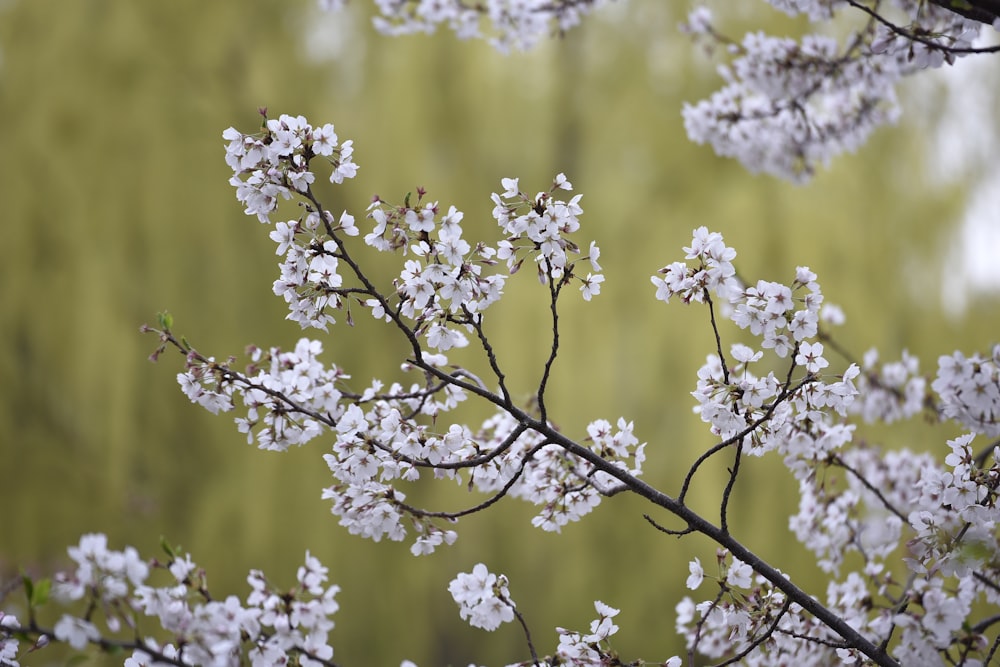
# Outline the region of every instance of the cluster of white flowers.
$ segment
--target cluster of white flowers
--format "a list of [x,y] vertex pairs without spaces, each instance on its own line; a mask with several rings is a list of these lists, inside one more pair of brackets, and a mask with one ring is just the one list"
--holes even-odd
[[940,357],[937,376],[931,387],[940,396],[944,416],[958,421],[971,430],[994,438],[1000,435],[1000,344],[993,348],[991,357],[974,356],[969,358],[957,351],[951,355]]
[[[559,445],[549,445],[539,450],[525,467],[522,477],[510,491],[511,495],[522,498],[542,507],[531,522],[544,530],[558,532],[565,524],[578,520],[596,508],[604,496],[621,486],[619,482],[606,472],[596,470],[592,464],[568,453]],[[621,418],[617,422],[618,430],[612,434],[612,425],[604,420],[593,421],[587,428],[591,450],[620,469],[634,476],[641,475],[645,452],[645,443],[640,444],[632,433],[633,425]]]
[[[527,50],[554,32],[563,32],[577,25],[582,17],[605,2],[601,0],[492,0],[486,2],[469,3],[462,0],[374,0],[379,14],[373,21],[375,28],[383,34],[393,36],[421,33],[433,33],[439,25],[445,25],[461,39],[485,38],[500,51]],[[341,9],[345,4],[345,0],[318,0],[322,9]]]
[[[903,78],[918,71],[938,66],[968,52],[984,26],[930,4],[905,0],[897,3],[904,19],[897,24],[878,23],[873,31],[865,21],[839,41],[822,34],[808,34],[797,40],[751,32],[737,45],[714,29],[709,11],[699,6],[685,25],[697,38],[724,45],[736,57],[730,66],[719,67],[725,86],[705,100],[684,107],[683,116],[689,138],[698,143],[709,143],[719,155],[736,158],[751,172],[766,172],[799,183],[813,176],[817,165],[825,165],[842,152],[852,152],[862,145],[876,128],[896,121],[900,113],[894,89]],[[815,23],[833,19],[834,10],[847,5],[838,0],[767,0],[790,15],[805,14]]]
[[[733,344],[729,361],[713,353],[699,372],[696,410],[723,442],[748,444],[747,454],[777,450],[800,485],[800,511],[789,521],[794,534],[814,553],[821,568],[837,578],[848,554],[860,554],[861,567],[831,582],[826,604],[853,627],[873,637],[888,637],[897,626],[904,636],[892,653],[901,664],[936,664],[941,650],[957,645],[964,646],[964,664],[976,665],[990,651],[984,627],[974,627],[966,621],[976,604],[997,605],[998,524],[997,488],[1000,477],[1000,452],[988,451],[977,457],[970,446],[976,432],[996,438],[1000,411],[1000,347],[989,357],[942,356],[933,389],[941,401],[936,406],[915,358],[905,353],[902,361],[879,366],[877,351],[866,353],[862,369],[852,363],[841,376],[824,377],[830,364],[818,339],[820,321],[843,322],[839,309],[821,317],[822,295],[813,272],[800,267],[791,286],[763,281],[744,289],[736,279],[731,263],[736,254],[720,236],[701,228],[685,251],[693,266],[678,262],[665,267],[653,281],[663,302],[676,295],[683,303],[708,302],[714,293],[731,322],[761,339],[761,349],[771,349],[778,359],[791,357],[788,372],[757,378],[747,370],[764,355],[744,344]],[[693,649],[715,659],[761,645],[746,657],[746,664],[769,664],[792,660],[812,665],[859,657],[854,651],[834,650],[836,635],[793,605],[784,609],[786,597],[761,577],[751,593],[733,591],[750,587],[747,567],[734,558],[729,566],[720,554],[723,595],[695,605],[690,599],[678,605],[679,626]],[[975,432],[950,441],[944,468],[934,456],[907,451],[887,452],[853,443],[856,414],[868,422],[890,423],[919,413],[933,408]],[[901,582],[888,559],[897,557],[904,543],[911,577]],[[697,559],[690,566],[689,588],[698,588],[705,574]],[[766,631],[771,641],[758,641]]]
[[684,248],[687,259],[699,261],[698,266],[690,269],[685,262],[674,262],[659,271],[664,277],[653,276],[652,281],[657,288],[656,298],[668,303],[671,297],[677,296],[685,303],[702,303],[707,293],[714,293],[719,297],[727,300],[742,288],[735,276],[735,269],[732,262],[736,255],[735,250],[726,246],[720,233],[708,232],[707,227],[700,227],[694,231],[692,246]]
[[[825,165],[840,153],[855,151],[879,127],[896,122],[900,114],[894,89],[902,79],[924,69],[935,68],[973,51],[984,25],[931,3],[917,0],[894,0],[888,3],[849,3],[844,0],[766,0],[772,6],[791,16],[803,15],[818,26],[838,20],[837,14],[852,13],[856,25],[845,32],[842,23],[795,40],[751,32],[738,42],[718,32],[708,7],[695,6],[680,29],[733,55],[733,63],[719,68],[725,85],[708,99],[683,107],[684,124],[691,141],[710,144],[719,155],[736,158],[751,172],[764,172],[796,182],[808,181],[818,165]],[[439,24],[446,24],[461,38],[485,38],[502,51],[531,48],[545,35],[574,27],[584,15],[604,4],[601,0],[485,0],[473,4],[460,0],[376,0],[375,28],[390,35],[433,32]],[[342,8],[346,0],[319,0],[324,9]],[[830,33],[843,35],[840,40],[829,37]],[[1000,17],[993,26],[1000,31]]]
[[19,650],[19,640],[12,634],[20,627],[20,623],[15,615],[0,611],[0,665],[7,667],[20,667],[17,658]]
[[484,563],[477,563],[471,573],[459,573],[449,585],[449,591],[460,609],[460,616],[472,626],[492,631],[504,623],[513,621],[515,605],[509,594],[507,576],[490,573]]
[[[365,243],[381,251],[399,251],[413,254],[413,259],[406,260],[395,285],[399,313],[416,322],[416,333],[424,335],[429,347],[442,351],[467,345],[468,341],[463,332],[449,323],[456,322],[470,326],[477,316],[501,297],[506,278],[503,274],[489,274],[483,270],[496,264],[494,247],[481,243],[473,249],[462,237],[461,221],[465,215],[452,206],[439,221],[437,202],[415,207],[389,205],[376,198],[370,207],[368,217],[374,221],[374,229],[364,237]],[[376,319],[389,319],[383,300],[373,297],[366,301]]]
[[[678,261],[660,270],[665,277],[653,276],[657,298],[666,302],[676,295],[685,303],[702,302],[713,293],[722,300],[723,310],[736,325],[761,338],[761,351],[740,343],[732,345],[730,362],[713,353],[698,372],[698,387],[693,393],[699,404],[696,410],[722,440],[748,435],[752,447],[747,452],[758,455],[778,447],[786,455],[811,461],[844,442],[844,432],[826,418],[827,410],[843,415],[857,393],[853,381],[860,371],[853,365],[833,382],[822,381],[820,372],[828,366],[822,343],[810,341],[817,336],[823,297],[813,272],[800,266],[791,285],[762,281],[745,288],[736,278],[732,262],[737,252],[726,246],[721,235],[703,227],[695,230],[691,246],[684,249],[687,259],[698,261],[694,267]],[[780,359],[793,355],[792,368],[784,381],[772,370],[760,378],[749,371],[751,364],[759,362],[768,348]],[[791,376],[797,366],[806,372],[800,379]]]
[[[572,185],[561,172],[553,181],[552,188],[531,198],[519,189],[518,178],[502,178],[503,194],[492,193],[494,205],[493,215],[508,236],[498,244],[497,259],[505,260],[511,273],[518,271],[524,260],[522,253],[526,253],[535,261],[540,282],[559,288],[575,276],[576,261],[571,259],[571,254],[581,254],[580,249],[568,236],[579,229],[579,216],[583,211],[579,204],[582,195],[575,195],[567,202],[554,198],[558,190],[572,190]],[[598,260],[601,250],[591,241],[587,256],[592,271],[584,278],[576,276],[582,283],[580,289],[586,301],[600,292],[600,285],[604,280]]]
[[[325,586],[328,570],[306,551],[305,563],[297,572],[298,585],[289,591],[275,591],[260,571],[252,571],[247,578],[252,590],[243,603],[233,595],[221,601],[210,598],[205,576],[187,554],[183,557],[173,553],[166,564],[144,562],[132,546],[120,551],[109,549],[105,534],[87,534],[68,553],[77,565],[74,571],[57,575],[51,593],[65,604],[83,601],[87,610],[81,615],[64,614],[51,631],[54,638],[82,651],[89,643],[111,642],[134,652],[124,660],[125,667],[152,667],[172,664],[225,667],[297,664],[306,667],[321,667],[332,659],[333,649],[328,642],[329,631],[335,626],[330,617],[338,610],[337,586]],[[17,667],[15,632],[24,631],[15,617],[0,613],[0,664]],[[163,644],[151,638],[139,639],[143,617],[155,618],[158,627],[170,634],[170,641]],[[162,586],[148,585],[153,568],[166,570],[168,582]],[[122,631],[124,639],[114,638]]]
[[586,634],[557,627],[559,635],[559,644],[556,653],[562,664],[579,666],[616,664],[612,659],[613,654],[608,643],[609,638],[618,632],[619,628],[612,619],[621,611],[599,601],[595,601],[594,605],[599,617],[591,622],[590,632]]
[[865,142],[875,128],[895,121],[899,115],[893,88],[903,74],[895,67],[886,67],[885,59],[838,53],[840,47],[833,39],[822,36],[808,36],[799,41],[754,33],[747,35],[735,51],[740,54],[729,67],[719,68],[726,85],[706,99],[684,107],[683,116],[688,138],[699,144],[709,143],[719,155],[736,158],[751,172],[764,172],[797,182],[805,181],[814,174],[816,165],[825,165],[838,154],[856,149]]
[[[785,595],[762,577],[754,575],[752,568],[722,549],[717,552],[718,577],[707,575],[698,558],[689,564],[688,589],[697,590],[706,578],[716,581],[720,592],[710,600],[696,603],[689,597],[683,598],[676,606],[678,631],[686,637],[689,648],[711,658],[719,658],[732,654],[746,654],[741,664],[754,665],[792,664],[819,665],[832,664],[827,652],[814,653],[802,639],[814,636],[834,640],[835,636],[795,605],[789,603]],[[771,634],[771,640],[752,653],[748,649],[779,620],[785,632]]]
[[849,407],[852,414],[859,414],[866,423],[880,422],[890,423],[911,418],[924,409],[927,397],[927,383],[925,378],[919,374],[919,360],[904,350],[901,361],[879,365],[878,350],[872,349],[865,354],[861,368],[862,372],[855,381],[859,391],[858,399]]
[[322,352],[322,342],[304,338],[299,340],[293,351],[285,352],[276,347],[267,351],[254,347],[249,349],[251,363],[243,374],[231,369],[232,359],[226,364],[220,364],[213,358],[204,358],[192,352],[187,355],[187,369],[176,377],[184,393],[194,402],[214,413],[233,410],[235,406],[234,396],[239,397],[247,410],[246,416],[235,418],[240,432],[247,434],[248,444],[256,441],[260,449],[284,451],[293,445],[302,445],[322,433],[322,424],[339,418],[344,409],[340,402],[343,395],[336,385],[350,377],[335,366],[327,369],[317,358]]
[[314,129],[303,116],[283,115],[276,119],[266,119],[260,134],[244,135],[230,126],[222,135],[229,143],[226,152],[226,161],[235,174],[229,181],[237,190],[237,199],[245,205],[247,215],[256,215],[262,223],[270,223],[269,215],[276,209],[280,199],[289,199],[293,192],[306,192],[315,179],[309,164],[314,157],[321,157],[329,161],[334,167],[330,177],[331,182],[340,183],[356,175],[357,165],[352,161],[353,143],[350,139],[338,145],[338,137],[330,123]]
[[[346,140],[339,144],[332,124],[313,128],[303,116],[282,115],[277,119],[266,119],[261,132],[253,135],[243,134],[230,127],[222,135],[228,142],[225,159],[235,174],[230,180],[248,215],[256,215],[262,223],[270,224],[270,216],[277,208],[280,201],[291,199],[294,194],[308,194],[315,177],[310,162],[320,157],[332,165],[330,181],[337,184],[355,176],[358,168],[353,161],[353,141]],[[276,223],[270,236],[278,245],[277,254],[285,257],[280,266],[281,276],[274,284],[274,293],[286,299],[290,312],[287,317],[304,328],[313,327],[324,330],[335,321],[329,311],[340,309],[343,304],[339,289],[344,281],[338,270],[339,237],[328,236],[326,232],[337,231],[349,236],[359,234],[352,217],[345,212],[336,223],[331,212],[309,209],[302,219]]]
[[[231,180],[247,213],[268,224],[281,199],[302,198],[305,212],[299,219],[277,222],[270,235],[283,259],[273,291],[288,303],[290,321],[325,331],[336,321],[332,313],[349,305],[351,294],[369,308],[376,318],[390,320],[402,316],[416,322],[415,334],[423,336],[431,348],[444,351],[469,344],[465,335],[483,311],[500,298],[508,275],[487,270],[505,260],[510,274],[522,265],[521,249],[534,258],[543,281],[558,281],[560,287],[574,277],[581,283],[581,292],[586,300],[599,293],[603,280],[597,260],[600,251],[592,242],[587,256],[594,272],[578,278],[569,254],[581,252],[569,236],[579,228],[579,194],[566,203],[552,196],[555,191],[573,189],[563,173],[555,177],[551,191],[539,193],[533,201],[517,190],[518,179],[503,179],[504,196],[494,194],[494,215],[507,237],[494,247],[482,242],[473,247],[463,238],[462,213],[452,206],[442,215],[436,202],[423,203],[424,191],[418,189],[418,201],[411,206],[409,194],[401,206],[392,206],[376,196],[368,209],[373,229],[363,237],[366,244],[378,250],[398,252],[414,257],[406,260],[394,287],[398,302],[391,303],[357,275],[345,276],[341,271],[346,237],[360,235],[353,216],[345,211],[338,218],[318,204],[308,187],[316,178],[309,165],[316,156],[327,158],[333,167],[330,181],[338,183],[356,174],[351,140],[340,143],[330,123],[314,129],[303,117],[282,116],[265,122],[266,131],[258,135],[245,135],[230,127],[223,135],[229,143],[225,157],[235,174]],[[206,407],[223,410],[226,404],[192,386],[189,396]]]

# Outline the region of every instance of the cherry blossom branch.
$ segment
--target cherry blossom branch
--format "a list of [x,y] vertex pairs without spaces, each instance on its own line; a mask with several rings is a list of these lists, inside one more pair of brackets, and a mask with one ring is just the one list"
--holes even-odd
[[[843,638],[848,645],[856,648],[882,667],[899,667],[897,662],[849,625],[845,621],[795,585],[784,575],[757,556],[725,531],[707,521],[684,505],[595,454],[589,449],[578,444],[547,424],[536,419],[514,406],[509,411],[518,423],[523,424],[574,455],[588,462],[597,469],[617,479],[635,493],[653,504],[665,509],[684,521],[692,531],[701,533],[728,550],[788,596],[793,601]],[[429,371],[447,381],[438,369],[428,367]]]
[[511,603],[511,608],[516,619],[521,627],[524,634],[526,643],[528,647],[532,660],[532,664],[538,667],[540,663],[535,647],[532,640],[530,630],[522,614]]
[[[910,41],[922,44],[936,50],[951,54],[983,54],[1000,52],[1000,45],[985,47],[952,47],[901,27],[890,21],[880,14],[857,0],[843,0],[849,5],[863,12],[895,34]],[[934,4],[966,17],[989,25],[998,19],[995,14],[991,17],[982,10],[972,7],[968,9],[962,7],[962,3],[954,0],[929,0]]]
[[694,475],[703,463],[713,455],[726,448],[743,440],[769,421],[777,408],[804,387],[816,379],[806,376],[794,388],[790,388],[791,374],[795,367],[793,362],[781,392],[768,406],[763,414],[738,433],[714,445],[696,459],[689,468],[678,496],[678,502],[683,503],[693,480]]
[[[140,639],[130,640],[116,640],[103,637],[87,638],[86,644],[94,646],[106,653],[112,654],[123,651],[140,651],[150,656],[155,662],[180,667],[196,667],[196,665],[167,655]],[[56,637],[56,629],[39,626],[32,618],[27,625],[8,629],[16,633],[21,633],[27,638],[33,638],[43,646],[47,644],[49,638]],[[329,667],[338,667],[333,663],[322,663]]]
[[547,420],[547,410],[545,402],[545,393],[554,363],[558,353],[560,339],[558,305],[558,299],[563,281],[554,279],[552,268],[546,263],[547,282],[549,293],[549,308],[551,319],[552,340],[549,354],[544,364],[536,398],[542,422]]
[[744,443],[742,439],[736,442],[733,465],[729,470],[729,478],[723,491],[721,499],[720,510],[720,529],[725,533],[729,533],[728,520],[728,508],[730,497],[738,476]]
[[868,479],[852,466],[846,462],[838,455],[834,455],[831,459],[831,463],[836,466],[842,468],[852,474],[863,486],[877,497],[885,509],[895,515],[902,521],[906,522],[909,519],[887,499],[880,489],[871,483]]
[[[533,523],[551,531],[587,513],[599,500],[629,490],[683,521],[685,530],[669,530],[644,514],[654,528],[676,536],[694,532],[704,535],[734,558],[725,580],[734,606],[757,605],[758,615],[775,613],[769,595],[802,609],[788,625],[780,619],[775,633],[868,656],[879,665],[898,664],[887,652],[897,621],[860,623],[847,612],[858,600],[847,584],[832,583],[826,604],[814,599],[737,540],[728,523],[728,506],[747,451],[758,456],[776,448],[802,486],[804,498],[813,492],[821,512],[841,499],[838,490],[815,479],[850,440],[853,427],[844,424],[857,389],[851,382],[861,371],[853,364],[834,382],[824,382],[823,344],[816,342],[822,296],[814,273],[799,266],[792,286],[765,281],[739,285],[731,262],[736,253],[706,228],[696,229],[686,258],[698,260],[694,268],[676,261],[653,278],[658,300],[708,304],[717,353],[699,372],[697,397],[701,416],[723,440],[691,465],[676,500],[641,479],[642,447],[623,418],[616,431],[602,419],[588,425],[586,441],[566,436],[550,420],[544,403],[560,344],[558,298],[569,281],[580,280],[585,300],[599,292],[600,279],[578,277],[566,252],[579,253],[578,245],[564,236],[577,229],[578,195],[566,203],[551,196],[558,189],[572,189],[560,174],[550,190],[529,199],[512,179],[502,179],[503,195],[493,194],[494,216],[507,235],[495,249],[480,243],[475,251],[461,239],[460,214],[452,209],[439,220],[437,203],[426,204],[419,188],[417,205],[390,207],[376,197],[369,209],[375,229],[364,241],[379,250],[413,251],[391,293],[380,293],[341,238],[359,233],[346,212],[338,224],[313,196],[306,220],[279,224],[271,236],[286,253],[282,289],[298,322],[323,329],[332,319],[322,309],[344,305],[325,298],[331,294],[363,305],[403,334],[413,352],[403,369],[423,372],[424,391],[411,391],[406,407],[395,397],[397,384],[379,400],[381,382],[358,397],[341,395],[321,409],[296,403],[331,420],[321,425],[338,433],[333,453],[325,456],[337,482],[324,493],[351,532],[402,540],[405,520],[419,535],[413,553],[426,553],[456,537],[430,520],[453,521],[515,495],[543,506]],[[499,291],[504,279],[479,273],[500,260],[512,275],[527,259],[536,264],[548,292],[554,339],[539,382],[538,410],[513,404],[483,325],[483,311],[492,301],[484,289]],[[308,156],[321,139],[331,145],[332,128],[311,129],[304,119],[286,117],[268,122],[265,140],[232,133],[231,162],[271,155],[267,180],[253,171],[238,195],[258,217],[267,216],[273,192],[260,201],[255,189],[308,180],[295,156]],[[977,504],[965,506],[957,535],[939,527],[937,514],[896,510],[900,534],[904,516],[917,517],[905,525],[928,551],[920,563],[934,566],[962,556],[963,543],[979,549],[969,528],[974,517],[991,510],[980,493],[984,477],[971,468],[970,436],[951,441],[955,488],[944,491],[976,498]],[[416,480],[422,468],[454,479],[463,468],[471,471],[470,485],[488,494],[484,501],[457,512],[435,512],[407,504],[392,479]],[[944,360],[935,388],[947,393],[943,405],[981,427],[992,428],[990,414],[961,407],[966,375],[987,386],[997,375],[998,350],[990,358]],[[683,502],[702,463],[732,443],[737,449],[721,499],[718,526],[693,511]],[[732,346],[733,367],[727,363],[714,299],[730,303],[729,320],[762,339],[762,347],[789,361],[786,376],[755,378],[749,367],[764,354],[740,343]],[[447,434],[436,434],[416,417],[450,409],[448,395],[483,399],[497,410],[477,436],[465,425],[451,424]],[[468,342],[451,326],[474,332],[501,387],[495,392],[466,370],[448,370],[445,355],[428,353]],[[856,474],[848,479],[892,507],[907,508],[917,502],[908,488],[878,488],[872,475],[895,472],[860,449],[857,458],[842,458]],[[493,576],[484,570],[471,578],[484,588],[467,599],[456,594],[463,612],[488,629],[515,616],[502,602],[504,578],[491,594],[485,584]],[[849,522],[845,538],[828,544],[859,550],[865,563],[878,568],[888,545],[861,541],[860,498],[845,496]],[[929,575],[910,583],[893,605],[910,616],[933,610],[938,589],[927,591]],[[278,373],[294,363],[310,376],[340,377],[309,361],[320,348],[302,340],[294,358],[269,353]],[[283,414],[293,410],[280,397],[297,398],[302,390],[281,391],[267,379],[256,383],[271,389],[276,429]],[[210,392],[235,382],[210,361],[205,381]],[[616,610],[598,605],[599,618],[606,639]],[[361,287],[343,286],[336,264],[346,264]],[[583,635],[563,635],[566,651],[582,650]],[[742,596],[754,571],[765,593]],[[327,233],[302,245],[294,235],[319,228]],[[814,535],[838,528],[819,514]],[[707,626],[704,613],[697,629],[700,638],[708,627],[714,643],[721,629]],[[340,170],[349,153],[346,141],[333,157]],[[820,560],[820,566],[836,568],[841,555]],[[588,258],[596,272],[599,252],[592,243]],[[904,611],[918,589],[920,610]],[[906,648],[912,623],[893,652]],[[937,626],[948,629],[955,620],[943,614]],[[867,629],[880,636],[880,646],[864,635]],[[758,646],[765,653],[776,648],[764,639]],[[251,399],[252,423],[261,399]],[[810,632],[793,631],[808,618]],[[453,296],[463,289],[471,296],[460,302]],[[993,573],[983,567],[981,589]],[[797,368],[806,370],[800,382],[792,379]],[[795,529],[812,549],[811,535]],[[878,584],[868,572],[865,585]],[[927,635],[943,630],[927,625]],[[828,631],[842,640],[826,641]],[[483,455],[480,441],[490,442]]]
[[[480,503],[467,509],[453,512],[443,511],[429,511],[410,506],[398,500],[396,504],[403,508],[411,515],[430,518],[441,518],[453,520],[482,511],[497,503],[508,494],[510,490],[519,480],[523,474],[526,465],[537,452],[550,443],[545,442],[535,446],[522,458],[519,468],[497,493]],[[423,464],[436,468],[440,466],[430,464]]]
[[482,326],[483,318],[481,313],[475,316],[465,311],[471,321],[474,330],[487,357],[488,362],[492,371],[497,379],[499,389],[506,404],[511,404],[510,394],[506,385],[506,377],[500,366],[494,350],[486,336]]
[[716,320],[714,303],[711,298],[711,294],[707,288],[703,288],[703,298],[709,310],[710,321],[715,340],[718,358],[722,367],[723,383],[729,385],[729,372],[724,353],[722,347],[722,343],[718,324]]

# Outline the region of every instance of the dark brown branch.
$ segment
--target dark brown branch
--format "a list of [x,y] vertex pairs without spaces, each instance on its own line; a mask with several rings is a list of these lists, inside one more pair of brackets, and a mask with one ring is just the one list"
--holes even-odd
[[872,484],[860,473],[847,463],[838,455],[834,455],[831,459],[831,463],[846,470],[854,476],[862,485],[876,496],[885,508],[902,520],[904,524],[908,523],[908,518],[902,512],[892,505],[880,490]]
[[807,384],[815,380],[808,375],[792,389],[788,390],[791,372],[795,367],[793,354],[793,363],[784,387],[782,391],[768,407],[764,414],[735,435],[713,446],[699,457],[691,466],[682,484],[681,491],[678,497],[678,502],[683,503],[689,490],[690,485],[694,475],[700,466],[709,458],[716,453],[735,443],[740,442],[746,437],[753,433],[757,428],[769,420],[778,406],[793,394]]
[[1000,15],[1000,0],[930,0],[931,3],[969,19],[989,25],[993,24]]
[[739,470],[743,449],[744,440],[741,440],[736,443],[736,447],[733,466],[729,469],[730,475],[722,495],[720,510],[720,526],[721,530],[727,533],[729,532],[728,523],[728,506],[732,491],[735,485]]
[[547,283],[549,287],[550,297],[549,309],[551,314],[552,332],[552,342],[549,355],[545,363],[537,394],[537,400],[541,421],[547,421],[547,411],[545,401],[545,391],[547,387],[553,365],[557,356],[560,342],[559,333],[558,297],[561,289],[561,281],[558,286],[553,278],[553,273],[550,264],[546,260]]
[[[869,7],[856,0],[844,0],[847,4],[864,12],[894,33],[911,41],[919,43],[947,54],[968,54],[1000,52],[1000,46],[982,47],[951,47],[929,38],[912,32],[893,23]],[[981,20],[962,12],[955,7],[966,3],[970,4],[970,10],[981,9],[971,6],[972,2],[981,3],[995,1],[993,0],[929,0],[934,4],[974,20]],[[990,24],[998,17],[994,14],[991,20],[982,22]]]

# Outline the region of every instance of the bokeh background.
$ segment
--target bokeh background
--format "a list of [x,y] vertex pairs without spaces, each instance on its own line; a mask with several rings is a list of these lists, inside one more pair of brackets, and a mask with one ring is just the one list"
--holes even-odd
[[[229,125],[251,132],[259,123],[258,106],[335,124],[342,138],[355,138],[360,176],[342,187],[321,190],[328,207],[361,215],[374,192],[393,202],[422,185],[433,199],[466,211],[466,237],[496,239],[489,197],[504,176],[519,176],[526,191],[544,190],[559,170],[584,194],[583,239],[598,240],[608,282],[590,305],[571,297],[564,302],[563,346],[549,400],[552,417],[569,434],[582,437],[590,419],[627,417],[648,446],[648,480],[673,492],[690,462],[712,441],[691,410],[696,368],[713,347],[705,312],[655,302],[648,276],[677,258],[699,224],[725,233],[744,276],[788,281],[799,263],[817,270],[828,300],[842,305],[849,319],[840,340],[858,356],[874,345],[892,360],[908,348],[932,371],[941,352],[984,350],[1000,336],[1000,192],[996,111],[1000,77],[994,56],[925,77],[903,89],[904,120],[800,187],[756,175],[685,140],[679,108],[718,87],[715,63],[676,31],[688,3],[635,0],[610,5],[568,35],[526,54],[500,55],[483,43],[461,43],[449,34],[390,39],[374,34],[367,2],[324,16],[312,0],[127,2],[110,0],[7,0],[0,5],[0,217],[0,580],[24,570],[40,575],[68,565],[65,549],[85,532],[108,532],[112,544],[155,556],[161,534],[194,554],[217,596],[246,593],[245,573],[255,567],[289,587],[306,548],[322,559],[343,589],[333,640],[340,665],[503,663],[529,657],[515,626],[488,634],[462,626],[446,588],[451,577],[481,561],[511,577],[511,590],[544,653],[556,648],[555,626],[586,628],[595,598],[624,609],[617,644],[625,658],[662,659],[681,649],[673,627],[690,557],[710,562],[715,550],[702,540],[666,538],[642,521],[642,503],[618,496],[558,536],[530,528],[531,508],[513,501],[462,522],[457,545],[416,560],[404,544],[373,544],[346,534],[319,495],[328,482],[322,440],[279,456],[249,447],[227,417],[214,417],[191,405],[175,385],[180,356],[146,361],[157,342],[138,328],[169,308],[179,331],[207,355],[239,354],[246,344],[292,346],[302,334],[270,291],[278,263],[265,227],[244,216],[228,183],[221,133]],[[820,595],[820,582],[786,527],[796,502],[794,483],[770,461],[746,464],[732,509],[738,537]],[[508,298],[492,311],[491,331],[516,393],[529,399],[548,343],[544,296],[527,273],[511,284]],[[399,345],[391,331],[361,322],[323,336],[327,361],[346,367],[359,385],[397,373]],[[940,450],[958,427],[917,423],[863,433],[890,446]],[[735,35],[758,28],[794,33],[804,28],[761,3],[743,3],[724,25]],[[694,503],[713,517],[725,461],[699,475]],[[470,503],[467,496],[431,487],[414,493],[431,506],[454,509]],[[60,662],[43,651],[22,664]]]

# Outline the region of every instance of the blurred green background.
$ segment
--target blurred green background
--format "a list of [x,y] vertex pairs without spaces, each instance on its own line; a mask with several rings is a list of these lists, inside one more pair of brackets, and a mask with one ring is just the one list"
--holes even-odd
[[[312,0],[128,2],[108,0],[7,0],[0,10],[0,74],[2,245],[0,292],[0,579],[67,566],[66,548],[86,532],[106,532],[117,549],[129,543],[154,556],[161,534],[193,553],[217,595],[246,594],[245,573],[255,567],[289,587],[306,548],[322,559],[343,589],[333,640],[338,664],[496,664],[529,657],[513,625],[489,635],[463,626],[446,588],[451,577],[480,561],[506,574],[542,653],[556,648],[555,626],[586,628],[595,598],[624,609],[617,644],[625,658],[663,659],[680,650],[673,617],[691,556],[711,559],[715,549],[696,537],[678,541],[650,530],[635,499],[616,497],[559,536],[530,527],[531,508],[513,501],[462,522],[457,545],[418,560],[408,554],[408,544],[373,544],[346,534],[319,495],[328,483],[322,440],[279,456],[249,447],[230,421],[193,407],[175,386],[180,356],[147,362],[157,340],[137,332],[163,308],[174,313],[177,329],[207,355],[239,354],[246,344],[291,346],[302,334],[270,291],[278,263],[266,228],[243,215],[228,181],[221,131],[258,127],[257,107],[335,123],[341,138],[355,138],[360,176],[342,187],[320,189],[328,207],[362,213],[373,192],[394,202],[421,185],[433,200],[465,210],[466,237],[496,240],[489,197],[504,176],[519,176],[525,191],[543,190],[563,170],[585,198],[581,241],[598,240],[607,277],[602,294],[589,305],[572,296],[563,304],[563,346],[549,400],[552,418],[577,438],[593,418],[631,418],[648,448],[647,479],[672,493],[690,462],[712,441],[691,411],[694,372],[713,347],[705,312],[655,302],[648,276],[677,258],[699,224],[725,233],[744,276],[788,281],[799,263],[817,270],[828,300],[843,305],[849,319],[841,340],[858,355],[875,345],[890,359],[909,348],[933,371],[940,352],[987,349],[1000,325],[997,292],[973,291],[963,282],[945,295],[941,279],[963,275],[967,263],[955,244],[967,204],[981,181],[958,167],[940,177],[950,104],[967,92],[933,78],[907,90],[905,121],[801,187],[757,176],[685,140],[680,107],[719,86],[713,63],[675,31],[688,5],[649,0],[615,3],[569,34],[528,54],[501,56],[484,43],[459,43],[449,34],[388,40],[373,33],[367,3],[357,2],[345,14],[321,15]],[[823,590],[786,525],[795,508],[795,485],[771,461],[747,464],[732,509],[738,537],[819,595]],[[491,311],[491,330],[515,390],[528,399],[548,343],[544,296],[528,272],[510,285],[509,298]],[[345,367],[362,387],[373,377],[397,377],[399,343],[388,330],[362,323],[323,336],[327,361]],[[916,424],[868,433],[895,446],[938,449],[955,428]],[[744,11],[724,24],[736,35],[752,28],[801,29],[761,3],[757,13]],[[694,503],[712,517],[726,460],[701,474]],[[416,494],[431,507],[455,509],[471,501],[451,489],[427,488]],[[996,67],[978,79],[979,94],[1000,88]],[[45,664],[45,652],[21,664]]]

